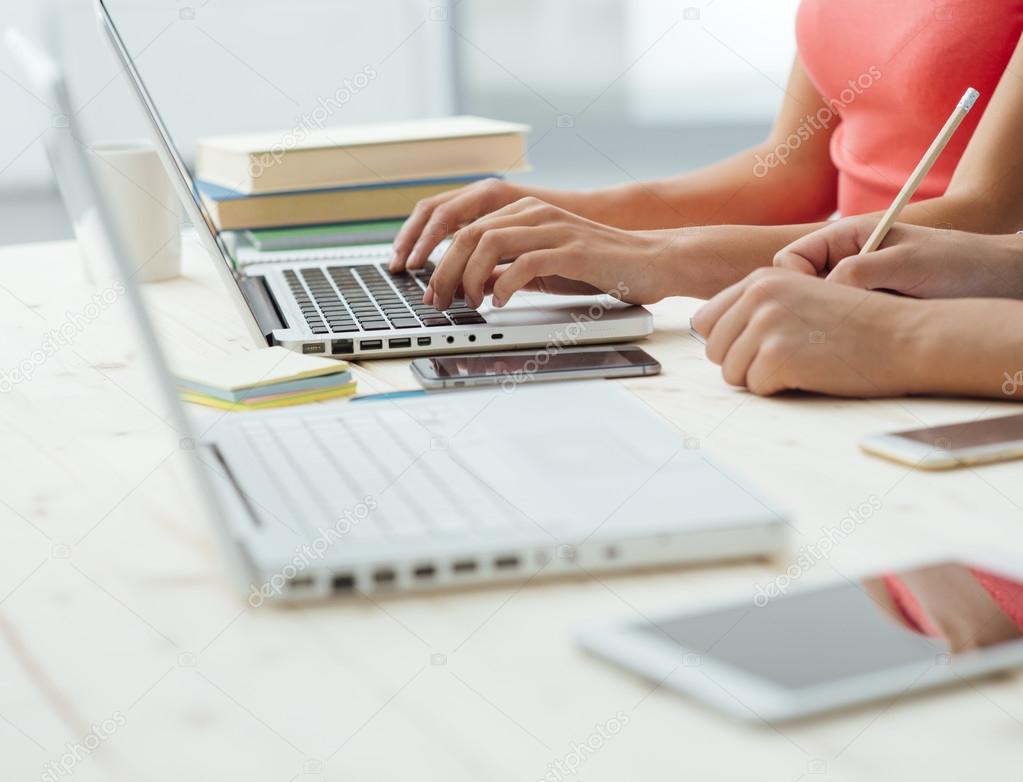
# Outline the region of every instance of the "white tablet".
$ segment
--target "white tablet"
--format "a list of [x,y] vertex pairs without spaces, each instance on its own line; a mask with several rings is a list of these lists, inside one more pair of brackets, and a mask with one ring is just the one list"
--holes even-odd
[[745,720],[779,721],[936,686],[1023,664],[1023,580],[967,564],[944,562],[850,582],[844,581],[783,594],[779,582],[751,589],[749,600],[651,621],[637,620],[584,630],[577,638],[585,649],[628,670]]

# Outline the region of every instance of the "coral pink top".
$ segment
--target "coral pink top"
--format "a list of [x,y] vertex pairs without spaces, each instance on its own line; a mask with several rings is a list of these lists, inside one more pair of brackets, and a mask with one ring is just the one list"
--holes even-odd
[[973,85],[982,95],[917,192],[916,200],[942,196],[1023,31],[1023,2],[1003,0],[802,0],[796,21],[799,56],[813,84],[834,106],[841,120],[831,140],[831,158],[839,172],[838,208],[841,214],[850,215],[887,208],[967,88]]

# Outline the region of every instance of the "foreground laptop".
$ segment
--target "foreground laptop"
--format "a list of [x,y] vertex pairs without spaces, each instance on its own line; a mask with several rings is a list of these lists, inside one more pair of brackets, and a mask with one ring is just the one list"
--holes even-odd
[[58,69],[36,46],[9,30],[6,41],[26,71],[37,94],[70,122],[47,130],[47,150],[61,177],[93,205],[93,221],[120,278],[149,364],[173,425],[192,460],[194,481],[235,583],[248,594],[251,603],[401,592],[506,580],[775,553],[785,544],[785,522],[751,491],[698,451],[689,450],[683,437],[616,383],[597,381],[443,393],[411,399],[314,405],[269,413],[221,414],[201,433],[192,425],[175,387],[116,225],[97,183]]
[[506,307],[472,309],[461,299],[442,312],[421,302],[433,264],[417,272],[390,273],[386,266],[392,254],[390,244],[264,252],[245,245],[239,235],[218,232],[197,194],[197,187],[138,71],[105,1],[95,0],[102,29],[125,70],[156,141],[163,162],[207,252],[212,256],[254,338],[261,344],[277,344],[306,353],[351,357],[416,355],[537,346],[625,341],[643,337],[652,331],[652,315],[642,307],[627,305],[610,296],[564,297],[524,292],[516,295]]

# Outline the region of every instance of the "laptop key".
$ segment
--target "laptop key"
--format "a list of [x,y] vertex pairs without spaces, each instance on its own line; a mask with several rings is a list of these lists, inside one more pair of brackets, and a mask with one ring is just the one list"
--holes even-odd
[[420,324],[417,318],[409,317],[396,317],[391,319],[391,324],[396,328],[404,329],[405,328],[417,328]]
[[368,320],[360,322],[362,329],[367,331],[388,330],[391,328],[386,321],[380,320]]
[[485,318],[477,313],[471,314],[465,314],[458,313],[450,315],[452,322],[456,325],[466,325],[485,324],[486,322]]
[[437,327],[450,325],[449,319],[442,317],[437,318],[423,317],[423,324],[428,327]]

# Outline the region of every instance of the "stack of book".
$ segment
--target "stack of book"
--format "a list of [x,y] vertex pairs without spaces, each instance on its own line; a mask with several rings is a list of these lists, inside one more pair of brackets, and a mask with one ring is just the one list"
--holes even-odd
[[296,353],[281,347],[270,347],[214,360],[196,361],[176,371],[176,380],[180,394],[185,401],[230,411],[267,409],[308,403],[349,396],[355,393],[356,384],[351,375],[347,362]]
[[527,168],[527,126],[471,116],[441,118],[380,124],[325,128],[301,133],[267,134],[203,138],[197,144],[196,163],[199,195],[219,230],[268,229],[399,220],[407,216],[419,200],[489,177]]

